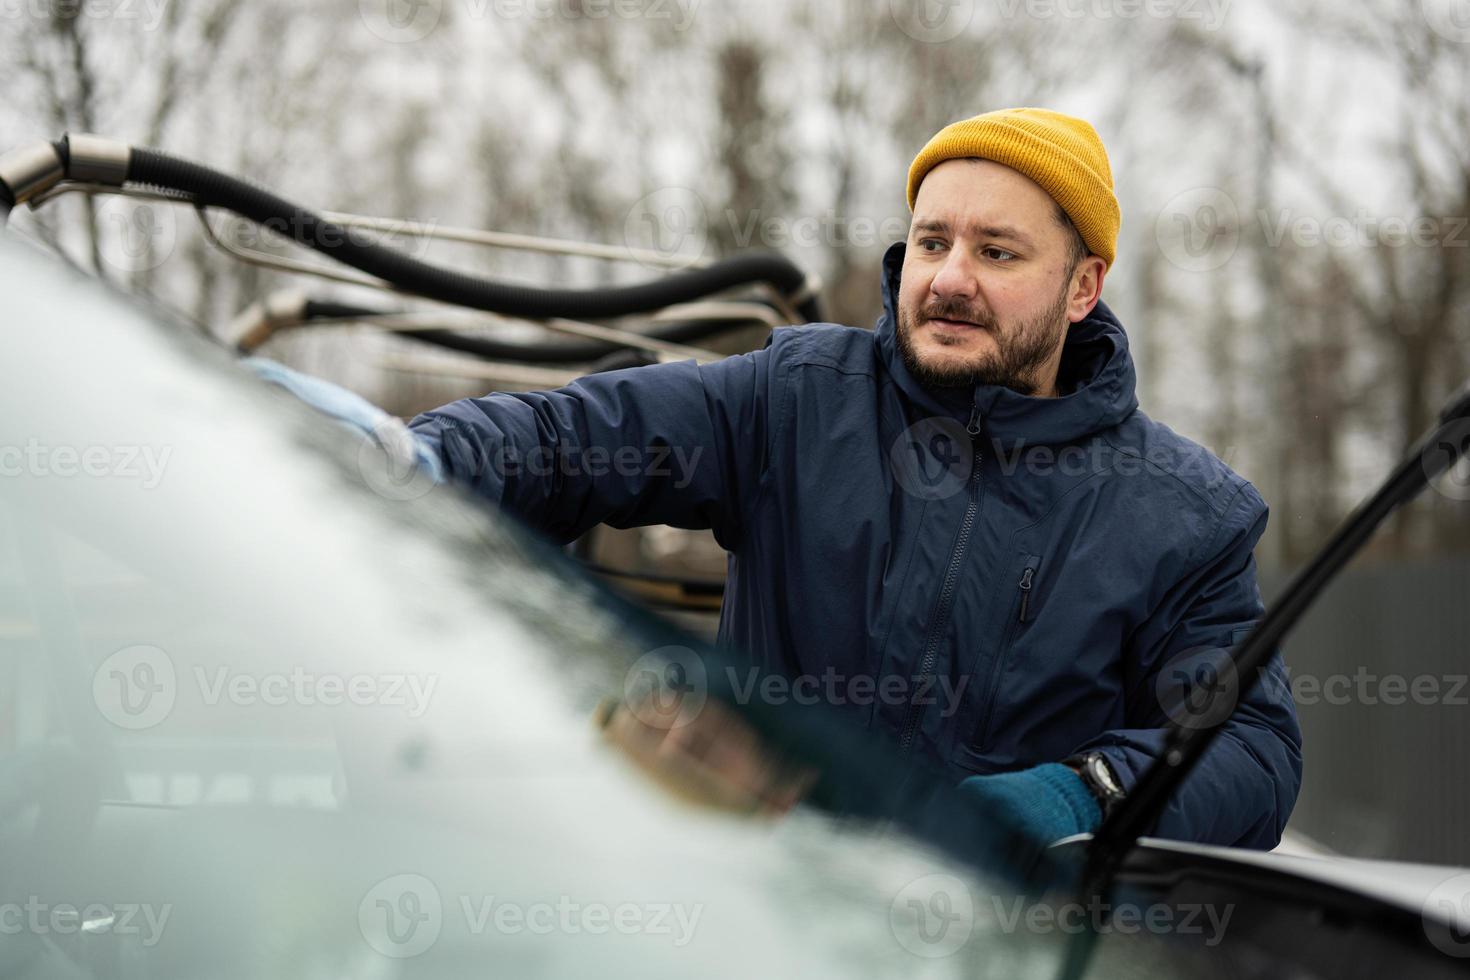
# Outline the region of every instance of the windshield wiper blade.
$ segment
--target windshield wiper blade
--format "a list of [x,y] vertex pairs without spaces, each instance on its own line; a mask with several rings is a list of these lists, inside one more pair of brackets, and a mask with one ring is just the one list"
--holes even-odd
[[[1357,553],[1389,516],[1414,498],[1470,451],[1470,385],[1467,381],[1448,401],[1432,431],[1420,439],[1401,461],[1382,485],[1350,514],[1316,556],[1293,577],[1246,640],[1230,652],[1239,688],[1227,693],[1241,703],[1257,681],[1260,672],[1287,633],[1295,626],[1324,588]],[[1187,725],[1176,721],[1167,727],[1162,753],[1138,780],[1130,794],[1110,813],[1093,836],[1082,881],[1082,896],[1106,898],[1123,860],[1138,838],[1155,824],[1178,787],[1232,716],[1227,716],[1211,724],[1200,724],[1201,716],[1192,714]],[[1090,930],[1078,935],[1062,972],[1063,978],[1081,977],[1095,936]],[[1210,696],[1221,696],[1218,688]]]

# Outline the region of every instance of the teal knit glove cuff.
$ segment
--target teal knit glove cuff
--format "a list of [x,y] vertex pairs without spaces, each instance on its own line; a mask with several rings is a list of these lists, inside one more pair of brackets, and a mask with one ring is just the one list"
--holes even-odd
[[988,812],[1003,816],[1032,834],[1035,838],[1049,843],[1075,834],[1091,832],[1101,824],[1102,811],[1092,793],[1077,773],[1061,763],[1048,763],[1022,771],[970,777],[959,783],[960,792],[980,799]]

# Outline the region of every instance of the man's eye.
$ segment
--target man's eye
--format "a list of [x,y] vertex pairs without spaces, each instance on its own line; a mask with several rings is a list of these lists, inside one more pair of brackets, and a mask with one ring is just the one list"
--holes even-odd
[[984,249],[983,254],[1001,261],[1007,261],[1017,257],[1015,254],[1001,248],[992,246]]
[[929,238],[922,239],[919,243],[921,249],[931,252],[943,247],[943,242],[937,239]]

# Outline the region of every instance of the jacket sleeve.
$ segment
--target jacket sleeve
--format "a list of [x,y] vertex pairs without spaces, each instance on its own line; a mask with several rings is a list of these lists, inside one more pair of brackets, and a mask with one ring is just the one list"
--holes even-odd
[[[1252,551],[1267,523],[1267,507],[1253,487],[1246,482],[1235,495],[1192,571],[1168,590],[1155,612],[1134,633],[1124,663],[1128,728],[1103,733],[1077,750],[1103,752],[1128,791],[1162,750],[1164,727],[1172,722],[1208,726],[1233,707],[1233,713],[1191,774],[1185,778],[1151,833],[1155,836],[1269,850],[1278,843],[1294,805],[1301,782],[1301,733],[1280,651],[1275,652],[1246,694],[1229,661],[1228,650],[1243,640],[1263,614]],[[1206,699],[1211,688],[1221,692],[1215,699]]]
[[457,401],[412,419],[410,429],[436,455],[448,479],[466,485],[562,543],[603,522],[619,528],[661,523],[689,529],[712,529],[721,545],[733,551],[742,531],[744,509],[752,497],[765,464],[767,401],[765,390],[773,347],[700,366],[692,360],[592,374],[554,391],[494,394]]

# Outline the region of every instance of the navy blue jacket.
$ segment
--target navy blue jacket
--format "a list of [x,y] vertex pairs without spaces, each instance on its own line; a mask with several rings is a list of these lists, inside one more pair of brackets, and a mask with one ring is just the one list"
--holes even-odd
[[[885,312],[874,331],[825,324],[777,329],[764,349],[699,367],[692,361],[595,374],[559,390],[461,400],[412,420],[450,474],[562,541],[598,524],[710,528],[730,556],[720,640],[807,685],[786,691],[841,701],[906,746],[951,767],[956,778],[1028,767],[1097,748],[1130,788],[1160,748],[1162,726],[1197,709],[1179,685],[1213,678],[1222,656],[1263,613],[1252,554],[1268,518],[1258,491],[1209,452],[1137,410],[1134,369],[1124,331],[1104,303],[1068,331],[1056,398],[1031,398],[997,386],[927,390],[910,376],[896,351],[894,315],[903,250],[900,242],[883,259]],[[1279,654],[1159,820],[1156,835],[1268,849],[1277,842],[1299,792],[1300,730]]]

